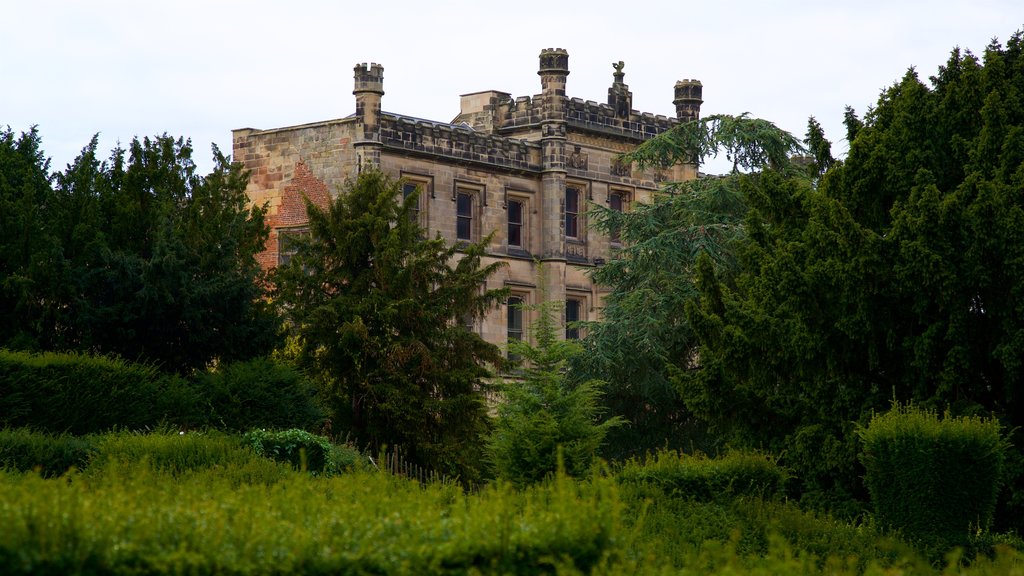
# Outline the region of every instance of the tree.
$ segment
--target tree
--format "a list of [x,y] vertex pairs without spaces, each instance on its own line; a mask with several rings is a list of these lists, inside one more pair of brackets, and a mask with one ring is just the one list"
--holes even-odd
[[501,263],[482,264],[485,243],[447,246],[442,238],[428,239],[413,217],[415,194],[402,202],[399,184],[378,172],[364,172],[323,209],[308,203],[309,235],[296,241],[297,254],[274,274],[275,300],[282,306],[300,346],[299,359],[328,383],[326,392],[335,426],[350,431],[355,440],[372,448],[399,447],[410,461],[473,483],[482,477],[483,440],[490,428],[486,402],[488,364],[501,365],[501,351],[464,326],[468,318],[478,318],[505,298],[506,291],[482,289],[488,277],[501,267]]
[[[1011,429],[1024,423],[1024,403],[1018,390],[1024,353],[1024,196],[1020,195],[1024,181],[1024,48],[1019,31],[1004,47],[993,42],[982,60],[956,50],[927,87],[912,70],[885,92],[863,121],[848,117],[847,125],[853,137],[848,158],[825,173],[817,190],[776,181],[750,200],[747,236],[738,246],[741,274],[726,278],[707,265],[700,271],[700,299],[689,306],[687,316],[700,342],[698,368],[678,379],[691,408],[741,442],[758,442],[785,455],[782,460],[797,470],[805,494],[834,499],[865,496],[855,457],[854,423],[864,424],[873,410],[884,410],[894,399],[958,414],[987,414],[1002,418]],[[1019,484],[1009,496],[1018,508],[1002,517],[1020,519],[1024,491]]]
[[[546,300],[530,307],[540,315],[530,328],[537,345],[532,345],[526,340],[509,340],[509,353],[522,360],[523,368],[517,377],[502,382],[499,392],[498,418],[488,443],[488,454],[495,467],[497,477],[520,486],[543,480],[557,471],[561,460],[564,471],[571,476],[581,477],[587,474],[608,431],[624,423],[621,417],[614,417],[601,422],[601,382],[592,380],[574,384],[568,381],[565,373],[568,360],[582,351],[578,341],[558,339],[555,312],[563,302]],[[538,285],[544,286],[543,268],[539,267]]]
[[54,200],[48,161],[41,148],[41,140],[35,127],[16,137],[9,127],[0,131],[0,229],[3,233],[0,237],[0,314],[5,320],[0,323],[0,346],[35,349],[41,346],[40,335],[52,321],[59,308],[47,294],[52,288],[50,269],[48,265],[58,248],[53,237],[49,232],[47,208]]
[[22,339],[6,341],[9,346],[28,341],[27,347],[104,353],[157,363],[166,369],[186,373],[214,362],[248,358],[268,352],[277,340],[278,320],[263,300],[262,273],[254,255],[262,250],[268,232],[261,207],[248,208],[245,192],[247,177],[240,164],[232,164],[214,147],[215,169],[205,177],[196,175],[190,142],[165,136],[132,140],[128,150],[115,148],[108,163],[96,160],[96,137],[64,172],[55,175],[55,187],[37,185],[37,193],[22,195],[18,229],[34,221],[33,241],[20,243],[21,257],[4,284],[19,286],[22,314],[16,323]]
[[676,370],[687,370],[693,364],[697,343],[684,311],[687,302],[696,298],[695,265],[700,254],[708,254],[724,279],[738,272],[734,244],[746,234],[743,222],[747,209],[748,190],[760,182],[750,171],[772,170],[806,178],[789,163],[789,156],[803,151],[797,139],[768,122],[743,116],[714,116],[683,124],[641,145],[624,159],[642,166],[668,166],[677,162],[708,159],[724,151],[734,163],[734,172],[724,177],[713,176],[671,184],[649,204],[639,204],[627,214],[596,206],[591,214],[599,230],[618,230],[624,246],[617,256],[592,272],[595,282],[609,288],[601,321],[589,324],[583,354],[573,359],[573,376],[581,381],[597,378],[607,381],[605,400],[612,414],[623,416],[630,424],[610,431],[605,455],[619,458],[663,447],[715,450],[717,443],[701,433],[705,425],[696,421],[669,375]]

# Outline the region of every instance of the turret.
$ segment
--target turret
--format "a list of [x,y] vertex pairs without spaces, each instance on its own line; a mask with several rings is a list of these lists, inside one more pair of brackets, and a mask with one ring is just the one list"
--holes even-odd
[[684,79],[676,83],[674,87],[674,98],[673,102],[676,108],[676,115],[679,120],[686,121],[697,120],[700,116],[700,109],[702,102],[702,83],[698,80]]
[[542,89],[544,95],[552,94],[563,97],[566,95],[566,79],[569,73],[568,62],[568,52],[560,48],[547,48],[540,53],[540,65],[538,73],[541,77]]
[[362,135],[352,144],[356,147],[358,171],[362,171],[364,167],[371,168],[380,168],[380,126],[381,100],[384,93],[383,86],[383,67],[375,62],[368,65],[364,63],[354,66],[354,93],[356,101],[356,116],[362,124]]
[[356,98],[356,116],[362,119],[364,127],[364,139],[377,140],[379,132],[379,119],[381,108],[381,100],[384,93],[383,86],[383,68],[380,64],[372,63],[368,65],[364,63],[354,66],[354,88],[353,93]]

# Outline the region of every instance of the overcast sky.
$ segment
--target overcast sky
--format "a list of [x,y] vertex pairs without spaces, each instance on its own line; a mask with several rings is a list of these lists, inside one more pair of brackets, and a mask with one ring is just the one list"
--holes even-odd
[[644,1],[425,1],[213,0],[113,1],[0,0],[0,123],[20,132],[37,124],[53,169],[62,171],[97,132],[103,158],[120,141],[164,133],[191,138],[200,170],[209,171],[211,142],[231,154],[231,129],[245,127],[266,129],[344,117],[354,112],[352,66],[363,61],[384,65],[383,110],[446,122],[459,112],[459,94],[494,89],[517,96],[539,94],[538,53],[545,47],[564,47],[570,54],[569,96],[604,102],[612,79],[612,62],[622,60],[636,110],[672,116],[673,83],[686,77],[704,83],[702,115],[749,112],[803,138],[810,114],[819,119],[838,156],[846,152],[842,116],[846,104],[862,113],[913,65],[926,80],[957,46],[980,55],[993,37],[1003,42],[1024,25],[1024,0],[922,1]]

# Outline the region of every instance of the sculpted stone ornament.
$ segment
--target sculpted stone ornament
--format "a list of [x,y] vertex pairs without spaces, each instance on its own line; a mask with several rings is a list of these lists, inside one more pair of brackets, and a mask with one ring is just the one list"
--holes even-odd
[[624,72],[622,71],[624,67],[624,61],[620,61],[612,64],[615,71],[613,75],[616,83],[622,83],[624,76]]

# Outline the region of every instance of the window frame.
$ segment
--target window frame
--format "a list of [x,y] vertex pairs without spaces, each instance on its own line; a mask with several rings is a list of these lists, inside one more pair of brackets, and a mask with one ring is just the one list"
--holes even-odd
[[[610,187],[608,192],[607,203],[610,210],[626,213],[632,198],[633,191],[628,189],[614,187]],[[621,241],[620,230],[616,229],[614,230],[609,230],[609,242],[615,246],[621,246]],[[618,198],[619,204],[617,211],[613,204],[613,198]]]
[[297,249],[285,249],[284,245],[288,237],[308,236],[311,232],[306,224],[301,226],[283,227],[275,229],[277,249],[276,267],[287,266],[292,258],[297,253]]
[[[520,357],[512,353],[509,346],[510,342],[515,339],[521,341],[525,340],[526,336],[526,312],[525,307],[528,301],[528,294],[520,292],[511,292],[507,298],[505,304],[505,316],[506,358],[510,361],[519,361]],[[518,329],[513,329],[513,318],[518,318]]]
[[[580,240],[584,237],[582,233],[580,204],[583,196],[582,189],[577,185],[567,183],[563,197],[563,227],[565,238],[573,240]],[[570,191],[575,197],[575,209],[570,211]]]
[[400,174],[400,180],[402,187],[402,201],[408,196],[407,186],[412,185],[420,188],[420,192],[415,210],[415,214],[416,220],[425,231],[429,228],[429,213],[430,199],[434,197],[433,180],[431,176],[402,171]]
[[[481,238],[481,222],[486,204],[486,190],[484,185],[455,179],[451,199],[455,205],[454,239],[456,243],[470,243],[479,242]],[[460,214],[459,204],[460,198],[464,195],[470,199],[469,214]],[[468,238],[460,237],[460,222],[463,218],[468,219]]]
[[[581,340],[581,330],[577,327],[570,327],[570,323],[584,321],[584,315],[583,311],[584,307],[584,303],[583,299],[576,297],[568,297],[565,299],[564,312],[565,340]],[[575,318],[570,318],[570,312],[571,308],[575,308]]]

